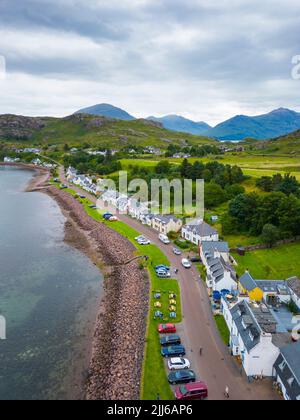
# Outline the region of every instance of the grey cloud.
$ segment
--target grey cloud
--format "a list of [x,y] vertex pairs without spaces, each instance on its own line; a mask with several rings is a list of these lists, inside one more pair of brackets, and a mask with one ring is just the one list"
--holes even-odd
[[[142,97],[142,107],[150,97],[149,86],[155,86],[157,90],[151,92],[158,97],[161,92],[172,97],[178,92],[177,100],[184,97],[178,86],[184,84],[189,89],[185,94],[184,103],[175,108],[184,113],[188,98],[192,98],[195,92],[203,91],[203,86],[215,87],[214,100],[224,104],[228,100],[255,108],[253,92],[257,91],[261,108],[270,106],[273,98],[274,106],[284,97],[286,107],[296,104],[296,91],[292,89],[285,90],[281,87],[290,81],[291,57],[300,53],[299,32],[300,4],[295,0],[221,0],[217,3],[209,0],[125,0],[92,0],[88,2],[80,0],[2,0],[0,4],[0,29],[2,36],[0,40],[0,53],[7,57],[8,70],[13,74],[21,73],[41,79],[68,80],[102,84],[106,86],[105,92],[114,91],[114,86],[121,86],[130,93],[130,89],[139,89],[137,100]],[[205,109],[211,102],[210,98],[198,96],[199,109]],[[280,80],[281,88],[270,93],[269,86],[273,80]],[[193,98],[190,113],[197,113],[197,101]],[[60,43],[59,38],[63,41],[67,35],[69,41]],[[4,39],[10,33],[9,42]],[[21,46],[25,38],[26,48]],[[47,55],[48,48],[52,53]]]

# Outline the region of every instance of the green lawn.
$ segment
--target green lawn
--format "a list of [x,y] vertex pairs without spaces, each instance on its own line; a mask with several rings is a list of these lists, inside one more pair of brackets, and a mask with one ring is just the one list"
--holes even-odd
[[226,345],[227,346],[229,345],[230,337],[230,332],[228,328],[225,320],[223,316],[221,315],[216,315],[214,318],[218,329],[223,341]]
[[238,263],[237,271],[240,276],[248,269],[254,278],[259,279],[269,279],[273,280],[282,279],[286,279],[293,276],[300,276],[300,243],[292,244],[265,250],[260,250],[252,252],[248,252],[244,258],[235,254],[234,257]]
[[[163,359],[160,353],[159,335],[157,329],[160,322],[154,319],[154,313],[156,309],[154,307],[154,292],[161,292],[161,297],[162,311],[165,316],[164,322],[178,323],[182,321],[182,316],[179,284],[177,280],[173,279],[160,279],[156,276],[154,266],[161,264],[169,265],[169,261],[160,249],[154,245],[142,246],[136,243],[135,238],[141,234],[122,222],[108,222],[103,220],[101,211],[95,210],[89,207],[92,203],[87,199],[76,198],[82,203],[86,211],[93,219],[106,224],[109,228],[113,229],[132,242],[137,250],[137,255],[146,255],[149,257],[148,268],[150,274],[151,284],[151,291],[150,308],[147,334],[142,383],[141,396],[142,400],[155,400],[159,393],[161,400],[168,400],[175,399],[167,379]],[[177,318],[171,320],[169,317],[169,292],[177,294]],[[65,191],[76,197],[77,193],[71,189],[65,189]]]

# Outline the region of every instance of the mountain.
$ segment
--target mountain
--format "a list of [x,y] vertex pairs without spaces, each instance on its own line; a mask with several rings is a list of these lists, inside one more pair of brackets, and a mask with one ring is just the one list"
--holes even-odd
[[122,120],[129,121],[134,120],[135,118],[125,111],[119,108],[113,106],[109,104],[100,104],[85,108],[84,108],[76,112],[76,114],[87,114],[101,116]]
[[202,136],[193,136],[189,134],[183,136],[182,134],[164,129],[159,122],[154,122],[149,120],[137,119],[130,121],[121,121],[121,120],[85,114],[74,114],[64,118],[42,117],[28,117],[13,115],[0,115],[0,142],[6,141],[13,143],[25,143],[32,145],[62,145],[67,144],[73,147],[79,147],[82,145],[90,145],[91,147],[106,148],[122,148],[128,146],[138,146],[142,147],[151,146],[165,149],[171,144],[182,146],[210,144],[216,144],[216,141]]
[[195,135],[200,135],[211,128],[209,125],[204,122],[196,122],[177,115],[169,115],[159,118],[151,116],[147,119],[159,122],[167,129],[174,131],[189,133]]
[[253,117],[242,115],[236,116],[203,133],[205,135],[216,138],[223,141],[228,140],[242,140],[246,138],[253,138],[259,140],[274,138],[288,134],[300,128],[300,113],[287,109],[281,108],[266,114]]

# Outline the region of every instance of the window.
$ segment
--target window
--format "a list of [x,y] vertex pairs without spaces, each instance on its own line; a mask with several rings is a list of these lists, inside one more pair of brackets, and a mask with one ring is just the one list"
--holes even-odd
[[280,363],[279,368],[283,373],[283,369],[284,370],[286,366],[286,362],[283,360],[281,364]]
[[292,377],[288,380],[288,384],[290,385],[291,388],[294,382],[294,377]]

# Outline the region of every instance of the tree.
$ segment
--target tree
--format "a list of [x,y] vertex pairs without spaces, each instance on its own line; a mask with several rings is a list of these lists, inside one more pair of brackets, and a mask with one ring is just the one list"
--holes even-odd
[[208,208],[213,208],[218,206],[222,204],[226,201],[226,198],[225,193],[221,186],[215,183],[216,182],[213,182],[205,184],[205,207]]
[[239,195],[229,203],[229,215],[237,220],[238,226],[239,224],[240,229],[247,232],[253,225],[253,221],[257,213],[258,204],[259,200],[259,196],[255,193],[249,194],[243,194]]
[[155,169],[156,174],[161,174],[166,175],[170,174],[171,168],[170,162],[166,160],[161,160],[157,165]]
[[262,232],[261,237],[262,242],[270,247],[270,248],[274,246],[280,238],[280,236],[279,229],[275,226],[271,224],[266,224],[263,228]]
[[232,184],[234,185],[227,185],[225,188],[225,192],[227,200],[231,200],[237,196],[245,193],[245,189],[242,185],[236,184]]

